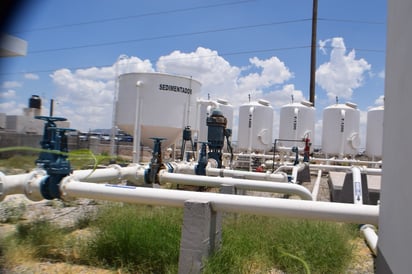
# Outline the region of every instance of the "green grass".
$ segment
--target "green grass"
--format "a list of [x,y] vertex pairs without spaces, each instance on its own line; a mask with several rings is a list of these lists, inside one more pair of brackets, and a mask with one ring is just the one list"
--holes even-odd
[[40,259],[57,259],[62,258],[62,254],[60,254],[60,249],[63,245],[64,241],[64,236],[67,232],[63,229],[59,228],[48,221],[41,220],[37,220],[31,223],[22,223],[17,225],[16,230],[15,239],[18,244],[28,247],[34,251],[34,257]]
[[124,205],[118,204],[104,209],[100,213],[96,225],[96,235],[89,244],[88,254],[98,262],[102,262],[105,266],[121,268],[132,273],[177,273],[182,217],[182,210],[171,208],[144,207],[131,205]]
[[355,237],[351,226],[333,223],[312,221],[281,219],[253,216],[241,216],[234,219],[230,219],[223,229],[223,243],[221,249],[212,256],[209,260],[204,273],[266,273],[275,267],[289,273],[342,273],[347,268],[351,259],[352,247],[349,241]]
[[[87,229],[87,237],[75,240],[69,230],[56,227],[47,221],[36,221],[32,223],[17,224],[16,233],[0,245],[0,265],[18,265],[20,261],[10,262],[10,260],[21,260],[27,258],[75,263],[102,267],[128,273],[177,273],[182,221],[182,209],[162,207],[141,206],[118,203],[109,203],[98,210],[97,219],[86,216],[79,218],[77,228]],[[249,215],[237,215],[225,214],[221,248],[205,262],[204,273],[223,273],[227,274],[250,273],[268,273],[275,268],[290,273],[345,273],[352,256],[352,247],[351,242],[358,234],[357,229],[352,225],[324,222],[273,218]]]
[[37,156],[21,155],[17,154],[7,159],[1,159],[0,157],[0,167],[5,168],[11,168],[29,170],[30,170],[36,167],[35,160],[39,157]]

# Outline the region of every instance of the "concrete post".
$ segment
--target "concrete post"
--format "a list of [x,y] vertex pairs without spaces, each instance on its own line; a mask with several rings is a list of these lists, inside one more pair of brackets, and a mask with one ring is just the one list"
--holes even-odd
[[184,203],[184,210],[182,231],[178,269],[178,274],[194,274],[201,273],[204,266],[204,262],[213,251],[215,247],[216,223],[216,214],[213,210],[210,202],[189,200]]

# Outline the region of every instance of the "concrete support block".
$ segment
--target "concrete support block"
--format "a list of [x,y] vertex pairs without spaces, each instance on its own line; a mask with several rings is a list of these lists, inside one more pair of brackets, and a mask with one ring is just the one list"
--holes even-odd
[[299,171],[297,175],[297,181],[300,185],[301,184],[305,182],[311,182],[311,178],[309,165],[304,165],[306,166],[302,169],[304,170]]
[[188,274],[201,273],[204,266],[204,262],[212,253],[215,249],[216,226],[217,222],[217,214],[213,210],[210,202],[189,200],[184,203],[184,210],[181,241],[178,270],[178,274]]

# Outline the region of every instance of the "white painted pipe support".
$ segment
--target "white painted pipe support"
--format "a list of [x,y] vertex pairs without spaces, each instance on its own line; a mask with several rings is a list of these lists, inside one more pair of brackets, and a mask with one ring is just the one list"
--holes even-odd
[[375,226],[368,224],[364,224],[366,225],[361,226],[360,230],[367,243],[368,246],[375,256],[377,255],[377,251],[378,237],[377,233],[375,232],[376,230]]
[[311,201],[295,200],[261,197],[198,192],[175,190],[146,188],[120,185],[100,184],[80,182],[71,177],[67,177],[63,179],[60,187],[62,195],[62,199],[79,198],[85,198],[137,204],[144,204],[177,207],[182,208],[186,200],[208,201],[212,203],[213,210],[220,212],[228,212],[261,215],[277,217],[286,217],[319,220],[354,223],[363,223],[378,224],[379,206],[369,205],[358,205],[342,203],[317,202]]
[[220,187],[223,185],[233,185],[238,189],[253,190],[258,191],[278,193],[298,195],[301,199],[308,200],[312,200],[312,196],[309,190],[302,186],[294,184],[286,183],[266,182],[254,180],[247,180],[232,178],[228,178],[216,177],[181,174],[168,173],[164,170],[159,172],[159,180],[161,184],[169,183],[185,185],[205,186],[214,187]]

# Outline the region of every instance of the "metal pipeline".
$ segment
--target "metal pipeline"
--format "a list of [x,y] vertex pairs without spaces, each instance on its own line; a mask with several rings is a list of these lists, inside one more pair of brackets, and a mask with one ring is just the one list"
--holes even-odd
[[[7,175],[7,176],[0,172],[0,202],[4,200],[7,195],[20,194],[26,194],[26,196],[30,196],[30,192],[27,190],[27,186],[31,184],[35,184],[46,177],[46,172],[42,169],[36,169],[28,173],[16,175]],[[42,200],[44,198],[40,195],[42,197],[33,198],[34,201]]]
[[118,165],[111,165],[106,168],[102,169],[97,169],[79,170],[73,171],[73,176],[81,181],[90,182],[120,182],[123,180],[128,180],[137,183],[144,184],[144,173],[145,167],[138,164],[132,164],[126,167],[122,167]]
[[239,189],[252,190],[258,191],[269,192],[298,195],[300,197],[305,200],[312,200],[312,195],[309,190],[304,187],[300,185],[285,183],[268,182],[264,182],[256,180],[246,180],[231,178],[214,177],[193,175],[168,173],[167,171],[163,170],[159,172],[159,179],[160,183],[167,183],[187,185],[205,186],[214,187],[220,187],[223,185],[232,185]]
[[[209,176],[230,177],[246,179],[255,180],[267,181],[278,182],[288,182],[288,178],[287,174],[282,172],[274,173],[263,173],[246,171],[227,169],[220,168],[216,168],[214,164],[210,162],[206,168],[206,175]],[[195,174],[195,164],[186,162],[178,163],[174,162],[170,162],[166,164],[166,165],[170,173],[188,174],[193,175]]]
[[318,170],[317,178],[314,184],[312,192],[313,201],[317,201],[317,197],[319,192],[320,183],[322,175],[322,170]]
[[[214,210],[220,212],[228,212],[272,216],[298,218],[353,223],[363,223],[378,224],[379,207],[370,205],[359,205],[339,203],[320,202],[249,196],[244,196],[214,193],[197,192],[177,190],[157,189],[118,185],[100,184],[80,182],[71,177],[66,177],[62,182],[60,187],[63,199],[80,198],[86,198],[138,204],[144,204],[177,207],[183,208],[185,201],[191,200],[211,202]],[[32,189],[33,193],[37,189]]]
[[[74,176],[67,176],[61,182],[59,186],[62,199],[79,198],[85,198],[143,204],[160,205],[178,207],[183,207],[185,201],[192,199],[212,202],[215,211],[255,214],[271,216],[277,216],[334,221],[345,222],[378,224],[379,207],[370,205],[358,205],[350,204],[294,200],[249,196],[242,196],[175,190],[157,189],[129,186],[91,183],[78,181]],[[27,198],[34,201],[38,201],[43,199],[41,188],[42,181],[46,178],[43,171],[35,172],[22,175],[1,176],[1,199],[10,194],[25,194]],[[164,173],[164,174],[173,175],[180,175]]]
[[352,167],[351,169],[352,173],[353,187],[353,196],[354,204],[363,204],[362,184],[361,175],[361,171],[359,167]]
[[291,183],[296,184],[297,184],[297,180],[298,172],[302,171],[306,166],[306,164],[298,164],[300,165],[293,166],[292,171],[291,179]]
[[[324,165],[320,164],[320,165],[315,164],[311,164],[310,167],[312,169],[320,169],[324,171],[349,171],[354,166],[342,166],[328,165]],[[364,172],[369,175],[382,175],[382,169],[374,168],[359,167],[361,166],[358,167],[362,169],[362,172]]]
[[376,257],[377,253],[377,249],[378,237],[375,231],[377,231],[376,230],[375,226],[368,224],[364,224],[366,225],[361,226],[360,230],[368,245],[370,249]]

